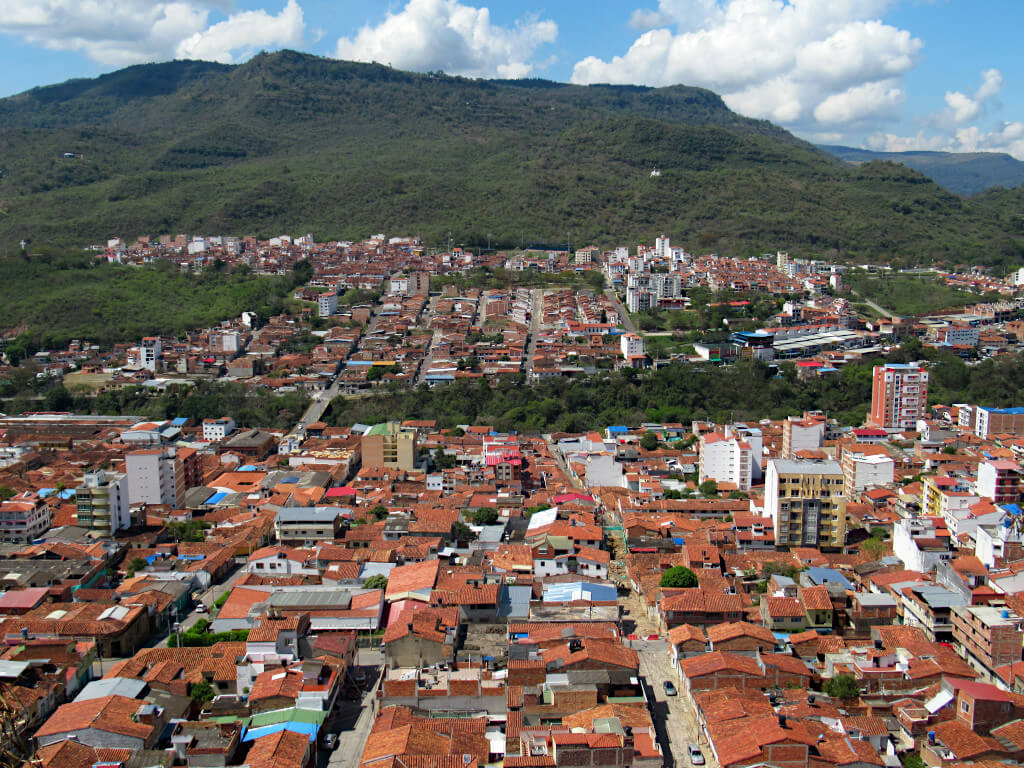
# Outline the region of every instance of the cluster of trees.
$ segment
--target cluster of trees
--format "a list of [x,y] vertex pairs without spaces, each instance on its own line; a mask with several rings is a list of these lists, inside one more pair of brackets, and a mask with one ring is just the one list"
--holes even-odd
[[553,285],[576,288],[589,288],[600,291],[604,285],[604,278],[601,272],[592,269],[582,272],[570,271],[554,273],[547,273],[532,269],[521,271],[510,271],[503,268],[492,268],[484,266],[469,271],[431,277],[431,290],[439,290],[446,285],[454,285],[460,289],[474,288],[483,290],[492,289],[506,289],[520,287],[549,287]]
[[162,261],[139,267],[113,265],[92,255],[39,248],[20,256],[0,257],[0,304],[4,305],[3,329],[20,328],[20,334],[7,348],[8,359],[15,364],[43,349],[63,349],[73,338],[90,341],[106,346],[155,334],[180,336],[194,328],[212,325],[224,319],[238,316],[243,311],[253,311],[264,318],[287,309],[290,291],[310,268],[301,261],[292,277],[257,277],[243,264],[230,271],[210,269],[199,275],[183,274],[172,262]]

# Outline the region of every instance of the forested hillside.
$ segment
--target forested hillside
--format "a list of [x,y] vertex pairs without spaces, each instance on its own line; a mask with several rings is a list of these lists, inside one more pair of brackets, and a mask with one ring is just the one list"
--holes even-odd
[[437,244],[452,230],[459,243],[483,242],[489,232],[498,244],[529,242],[620,243],[665,233],[690,249],[740,255],[782,249],[798,255],[1013,265],[1024,257],[1024,225],[1012,200],[994,193],[975,200],[958,197],[903,166],[882,161],[851,167],[764,121],[749,120],[729,111],[715,93],[689,87],[573,86],[542,81],[489,81],[402,72],[381,65],[349,63],[282,51],[235,67],[199,62],[176,62],[132,67],[109,75],[34,90],[0,101],[0,254],[15,250],[18,239],[75,246],[108,238],[183,232],[272,235],[313,231],[320,239],[363,236],[380,231],[420,234]]

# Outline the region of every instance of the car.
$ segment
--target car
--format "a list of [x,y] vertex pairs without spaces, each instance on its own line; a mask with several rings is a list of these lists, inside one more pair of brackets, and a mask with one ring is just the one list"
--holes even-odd
[[195,606],[194,611],[197,613],[207,613],[208,611],[206,605],[200,602]]
[[337,746],[338,741],[337,739],[337,735],[333,733],[329,733],[324,736],[323,743],[325,749],[330,750],[334,750]]
[[677,689],[671,681],[667,680],[663,682],[664,693],[668,696],[677,696]]
[[701,766],[705,764],[705,759],[699,745],[693,743],[689,743],[687,749],[691,763],[693,766]]

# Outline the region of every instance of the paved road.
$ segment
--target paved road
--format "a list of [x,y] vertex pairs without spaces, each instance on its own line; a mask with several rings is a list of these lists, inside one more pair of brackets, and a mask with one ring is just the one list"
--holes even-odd
[[652,701],[652,716],[665,759],[665,766],[681,768],[690,765],[687,749],[689,743],[700,743],[706,761],[706,768],[718,768],[706,740],[701,740],[694,710],[687,696],[681,691],[675,696],[666,696],[663,685],[667,679],[680,689],[678,674],[671,668],[667,641],[654,641],[643,641],[631,643],[638,652],[640,663],[640,675],[647,682],[648,694]]
[[360,667],[373,682],[359,701],[348,699],[339,699],[335,709],[324,723],[323,733],[338,733],[338,747],[332,752],[320,751],[317,763],[318,768],[357,768],[366,741],[376,716],[374,704],[379,683],[378,676],[384,659],[378,650],[359,649],[357,659]]
[[561,452],[553,441],[550,434],[544,434],[543,438],[548,446],[549,452],[565,475],[577,489],[586,492],[586,489],[582,483],[575,480],[570,473],[563,456]]
[[620,301],[616,293],[613,289],[605,289],[604,293],[616,307],[620,318],[620,324],[628,331],[632,333],[639,333],[627,311]]
[[529,339],[526,351],[525,370],[528,383],[533,370],[539,331],[541,330],[543,303],[545,293],[544,289],[532,289],[531,294],[531,318],[529,326]]
[[337,379],[332,383],[329,388],[315,395],[306,411],[300,419],[294,431],[303,431],[309,424],[320,421],[332,399],[338,396],[340,392],[339,383]]

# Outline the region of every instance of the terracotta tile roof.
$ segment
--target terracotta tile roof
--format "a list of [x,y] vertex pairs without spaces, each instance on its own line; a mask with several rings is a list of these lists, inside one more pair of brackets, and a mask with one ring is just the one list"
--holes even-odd
[[772,715],[774,710],[767,698],[759,692],[747,692],[730,687],[712,690],[695,694],[693,698],[698,709],[703,712],[705,721],[710,722],[719,722],[751,716]]
[[308,736],[288,730],[283,730],[272,734],[255,739],[246,758],[246,763],[252,768],[302,768],[310,747]]
[[538,622],[513,622],[508,625],[508,633],[514,638],[519,635],[527,636],[522,640],[537,643],[541,643],[564,640],[569,637],[589,638],[611,640],[619,639],[619,633],[615,622],[584,622],[566,623]]
[[52,736],[89,728],[146,741],[153,732],[154,726],[134,721],[133,716],[144,702],[122,696],[115,695],[63,704],[37,731],[36,737]]
[[982,737],[957,720],[936,723],[931,729],[936,733],[936,739],[952,751],[956,759],[965,760],[991,752],[1004,753],[1008,751],[993,737]]
[[817,736],[811,734],[802,722],[787,720],[783,726],[774,715],[766,717],[751,717],[720,723],[708,723],[708,732],[722,768],[739,764],[744,764],[758,760],[764,747],[771,744],[784,743],[803,744],[809,747],[817,744]]
[[571,651],[568,643],[560,644],[543,650],[543,661],[550,670],[552,664],[558,661],[562,662],[561,668],[571,667],[576,664],[591,661],[595,661],[603,664],[637,670],[639,666],[639,657],[635,650],[627,648],[620,643],[593,639],[580,640],[582,646],[579,650]]
[[278,697],[284,697],[293,700],[297,699],[302,689],[303,675],[301,670],[284,669],[279,668],[265,670],[255,678],[249,696],[249,701]]
[[798,593],[799,598],[803,605],[805,610],[814,610],[831,611],[833,607],[827,586],[819,586],[801,588]]
[[711,643],[722,642],[742,637],[750,637],[774,647],[776,641],[774,635],[766,627],[746,622],[730,622],[707,627],[707,638]]
[[804,617],[804,610],[802,604],[795,598],[771,596],[763,599],[767,609],[768,615],[773,618],[794,617]]
[[412,564],[399,566],[392,569],[389,574],[386,596],[389,600],[408,592],[430,590],[435,586],[440,568],[440,561],[435,559]]
[[704,644],[707,640],[704,630],[700,627],[688,624],[681,624],[670,629],[669,634],[669,639],[672,645],[674,646],[687,642],[695,641]]
[[744,673],[752,676],[763,677],[763,673],[755,660],[749,657],[731,653],[717,652],[711,652],[679,661],[680,674],[689,678],[695,678],[721,671],[730,670]]
[[98,763],[125,763],[136,751],[132,749],[122,748],[95,748],[73,740],[63,740],[47,746],[40,747],[35,756],[43,768],[89,768]]

